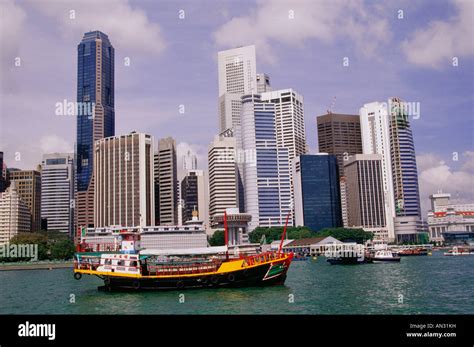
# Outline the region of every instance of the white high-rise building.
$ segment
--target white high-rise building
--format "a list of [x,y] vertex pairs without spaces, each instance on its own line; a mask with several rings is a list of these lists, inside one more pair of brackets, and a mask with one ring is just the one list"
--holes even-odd
[[227,129],[236,127],[240,122],[241,97],[245,94],[257,93],[256,59],[255,46],[251,45],[218,52],[218,71],[219,105],[219,127],[221,133]]
[[4,192],[0,194],[0,244],[8,243],[11,238],[22,232],[31,232],[31,214],[28,206],[20,197],[17,187],[17,182],[11,181],[10,187]]
[[258,73],[256,78],[257,82],[257,93],[261,94],[261,93],[273,91],[272,90],[270,83],[270,79],[268,75],[264,73]]
[[[237,153],[244,154],[243,160],[239,160],[239,175],[242,180],[245,212],[251,215],[252,219],[249,224],[249,232],[258,226],[269,227],[285,225],[286,217],[292,208],[291,197],[290,171],[287,148],[278,147],[275,122],[275,104],[262,101],[259,94],[243,95],[242,104],[241,125],[237,134]],[[293,225],[292,219],[288,225]]]
[[373,102],[364,105],[360,110],[360,120],[363,154],[377,154],[381,155],[382,182],[383,184],[385,211],[386,225],[389,242],[395,241],[395,232],[394,219],[396,215],[394,203],[395,202],[393,185],[390,140],[390,120],[386,103]]
[[263,93],[261,95],[261,101],[275,103],[275,113],[276,135],[277,143],[278,147],[288,148],[289,158],[290,162],[295,157],[306,153],[306,141],[304,117],[303,96],[292,89],[284,89]]
[[74,198],[74,167],[73,163],[74,153],[53,153],[43,155],[41,181],[42,179],[41,190],[41,218],[47,220],[47,229],[67,233],[73,235],[74,206],[71,202]]
[[157,184],[158,190],[158,208],[155,214],[158,213],[157,219],[158,219],[160,225],[178,225],[178,210],[179,202],[178,187],[177,168],[176,143],[174,139],[170,137],[159,139],[158,147],[158,151],[155,155],[155,170],[158,169],[158,171],[155,175],[155,184]]
[[211,223],[214,216],[221,214],[228,208],[234,208],[238,207],[237,194],[236,167],[235,158],[235,150],[236,142],[235,138],[224,134],[215,136],[214,141],[210,144],[208,154],[209,180],[209,216]]
[[95,198],[94,207],[94,227],[122,226],[126,227],[154,225],[155,216],[154,195],[153,137],[146,134],[133,132],[129,134],[115,137],[108,137],[95,142],[94,151]]

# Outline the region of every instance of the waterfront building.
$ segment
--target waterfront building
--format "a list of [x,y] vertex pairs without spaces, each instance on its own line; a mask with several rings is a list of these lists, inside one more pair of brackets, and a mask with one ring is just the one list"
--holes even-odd
[[352,155],[363,153],[361,133],[360,116],[356,115],[328,113],[317,117],[318,142],[319,152],[334,155],[337,157],[340,178],[344,176],[344,164]]
[[99,31],[92,31],[84,34],[83,38],[77,48],[78,59],[77,82],[77,102],[86,105],[85,110],[92,110],[92,115],[86,112],[82,114],[77,114],[77,135],[75,153],[75,162],[76,170],[75,174],[76,184],[75,218],[77,226],[94,226],[94,220],[94,153],[94,142],[103,138],[115,135],[114,90],[114,50],[107,35]]
[[256,75],[257,85],[257,93],[260,94],[272,91],[272,89],[270,83],[270,78],[267,74],[263,73],[259,73]]
[[[331,236],[325,237],[315,237],[292,240],[283,245],[283,251],[287,253],[291,252],[297,255],[302,256],[319,256],[324,253],[326,246],[336,244],[341,244],[344,243]],[[277,245],[279,246],[279,242]]]
[[170,137],[159,139],[158,147],[158,151],[155,155],[155,177],[155,184],[157,188],[158,196],[158,206],[154,213],[159,213],[156,217],[157,221],[156,225],[174,225],[178,224],[178,205],[179,201],[178,190],[177,169],[176,146],[175,140]]
[[342,218],[338,168],[336,156],[321,153],[314,155],[301,155],[293,159],[294,204],[295,216],[295,221],[297,226],[307,226],[313,231],[317,232],[325,228],[333,228],[342,227]]
[[52,153],[43,155],[42,163],[41,182],[41,219],[46,221],[47,231],[58,231],[69,234],[70,236],[74,236],[74,206],[73,202],[74,198],[74,153]]
[[202,225],[196,224],[191,225],[179,226],[176,225],[168,226],[121,227],[88,228],[83,236],[81,236],[81,242],[87,245],[94,251],[98,251],[115,250],[120,243],[119,239],[121,231],[141,233],[140,237],[141,239],[140,244],[143,249],[176,249],[199,248],[204,248],[208,246],[207,235]]
[[234,128],[240,124],[240,119],[241,97],[245,94],[255,93],[257,89],[256,59],[255,46],[251,45],[218,52],[218,79],[219,101],[219,121],[220,133],[230,128]]
[[40,171],[34,170],[21,170],[15,169],[9,171],[9,181],[16,181],[16,188],[20,197],[27,205],[30,211],[31,225],[31,232],[35,232],[40,231],[41,227],[41,175]]
[[465,238],[465,234],[474,233],[474,203],[469,204],[465,203],[454,203],[450,202],[451,196],[449,193],[444,193],[438,192],[438,193],[430,195],[431,204],[431,208],[428,212],[427,217],[427,221],[430,241],[442,243],[448,238],[452,241],[451,239],[458,238],[460,239]]
[[6,175],[4,175],[3,171],[4,163],[3,156],[3,152],[0,152],[0,171],[1,169],[0,176],[0,193],[4,192],[6,188]]
[[108,137],[95,142],[95,166],[94,170],[95,180],[95,199],[94,210],[95,220],[94,224],[98,227],[119,226],[136,226],[153,225],[155,220],[154,211],[154,193],[153,140],[152,136],[141,133],[133,132],[129,134],[115,137]]
[[[240,245],[249,244],[248,226],[252,218],[251,214],[245,213],[240,213],[238,208],[227,208],[225,211],[227,216],[228,238],[228,246],[236,246]],[[212,222],[212,226],[215,230],[224,228],[224,213],[220,214],[216,214],[213,218]]]
[[28,205],[22,200],[17,188],[17,182],[12,181],[10,185],[5,192],[0,192],[0,244],[4,244],[9,242],[11,238],[22,232],[31,232],[31,214]]
[[236,140],[232,135],[231,131],[227,131],[214,137],[213,142],[209,145],[208,154],[209,182],[209,217],[211,222],[217,214],[223,214],[227,208],[234,208],[238,206],[237,195],[236,161],[235,162]]
[[[237,152],[246,154],[243,160],[239,160],[239,176],[241,180],[243,189],[244,211],[252,216],[249,226],[250,232],[257,226],[266,227],[281,226],[285,224],[286,217],[292,209],[291,194],[291,185],[288,150],[277,145],[275,118],[275,103],[263,102],[259,94],[251,94],[242,96],[242,104],[241,123],[237,132]],[[290,218],[289,225],[293,226],[293,220]]]
[[388,243],[389,239],[386,227],[385,209],[382,173],[382,156],[377,154],[354,154],[345,164],[345,168],[346,179],[345,186],[347,202],[348,227],[355,228],[361,228],[374,234],[374,241],[379,241],[383,243]]
[[341,205],[341,210],[343,226],[348,228],[348,214],[347,199],[346,186],[346,182],[347,180],[345,176],[341,176],[340,179],[340,185]]

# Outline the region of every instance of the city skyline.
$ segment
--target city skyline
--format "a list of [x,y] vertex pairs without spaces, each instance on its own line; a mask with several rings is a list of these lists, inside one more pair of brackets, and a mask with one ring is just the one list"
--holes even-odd
[[[334,27],[341,5],[337,3],[332,6],[317,4],[309,6],[307,13],[301,13],[301,4],[258,4],[256,12],[287,13],[294,11],[295,30],[284,36],[274,25],[266,27],[260,18],[253,16],[248,9],[227,2],[203,13],[191,1],[158,13],[149,10],[152,4],[121,1],[108,15],[121,17],[130,14],[132,29],[98,25],[99,15],[105,11],[105,6],[99,6],[95,15],[84,15],[84,4],[50,4],[46,10],[32,2],[17,3],[6,1],[10,15],[1,22],[13,28],[24,26],[17,31],[11,30],[13,36],[30,32],[36,27],[45,27],[43,38],[37,42],[28,39],[15,41],[2,37],[2,72],[5,77],[2,87],[1,148],[8,166],[24,169],[34,169],[45,153],[73,151],[76,117],[55,115],[56,102],[75,101],[75,47],[84,33],[90,30],[101,30],[108,34],[117,50],[116,65],[116,134],[122,135],[137,130],[161,138],[171,135],[177,140],[177,147],[192,147],[198,156],[198,168],[206,168],[207,147],[218,132],[217,115],[217,52],[244,44],[256,44],[258,72],[269,75],[273,89],[294,88],[305,97],[305,125],[310,154],[317,151],[316,116],[324,114],[336,95],[333,112],[353,114],[366,103],[385,100],[393,96],[422,105],[420,118],[411,120],[417,156],[423,216],[429,204],[428,196],[441,189],[462,201],[473,201],[472,181],[474,169],[474,152],[472,148],[472,101],[469,93],[473,84],[472,34],[463,35],[469,3],[445,1],[432,9],[427,1],[409,5],[384,5],[377,9],[364,3],[353,5],[354,13],[365,10],[376,15],[380,37],[372,30],[365,39],[379,45],[370,58],[361,53],[359,38],[349,35],[348,46],[344,46],[344,32]],[[432,35],[441,35],[446,31],[455,53],[420,44],[420,39],[432,30]],[[317,13],[318,6],[322,6],[329,19],[311,35],[300,26],[309,18],[322,20]],[[247,21],[262,29],[262,34],[258,39],[252,38],[252,30],[231,36],[229,30]],[[448,30],[432,23],[442,16],[447,23],[458,17],[459,21]],[[36,81],[44,81],[45,76],[54,81],[39,89]],[[453,67],[450,55],[459,57],[459,65]],[[21,132],[27,136],[20,143],[14,134]],[[304,55],[305,50],[319,52],[317,57]],[[404,18],[399,20],[397,7],[404,8]],[[69,10],[75,7],[76,19],[69,19]],[[21,66],[15,66],[12,57],[21,57]],[[153,43],[145,47],[138,34]],[[403,45],[383,50],[401,39]],[[348,57],[349,66],[343,67],[343,57]],[[158,59],[162,68],[150,67]],[[18,100],[29,99],[32,103],[22,103]],[[20,154],[21,160],[15,161],[16,153]],[[184,18],[180,18],[180,10],[184,10]],[[361,21],[370,21],[369,14]],[[417,57],[414,42],[419,46]],[[367,81],[368,72],[374,77]],[[186,31],[194,27],[192,35]],[[390,54],[391,61],[383,59]],[[34,82],[25,86],[25,80]],[[171,31],[176,37],[171,41]]]

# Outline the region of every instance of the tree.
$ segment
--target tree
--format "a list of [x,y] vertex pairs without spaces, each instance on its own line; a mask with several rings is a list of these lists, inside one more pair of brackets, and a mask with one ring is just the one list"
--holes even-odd
[[364,243],[368,240],[373,239],[373,233],[364,231],[362,228],[355,229],[347,228],[326,228],[318,232],[316,236],[331,236],[343,242],[355,242],[360,244]]
[[75,248],[74,244],[71,240],[67,239],[62,239],[64,240],[59,240],[55,242],[51,245],[51,259],[67,260],[72,258],[75,252]]
[[[18,245],[23,244],[38,244],[38,260],[44,260],[49,259],[49,254],[48,239],[46,235],[41,233],[30,233],[24,232],[26,233],[20,233],[15,236],[11,238],[9,243]],[[13,259],[13,261],[18,261],[18,259]]]
[[213,246],[221,246],[225,245],[225,239],[224,230],[216,230],[212,236],[208,239],[210,245]]
[[[266,242],[270,243],[276,240],[280,240],[283,232],[284,227],[273,227],[269,228],[263,227],[256,227],[249,235],[250,242],[255,243],[259,243],[263,235],[265,235]],[[302,227],[287,227],[287,239],[297,239],[313,237],[314,235],[310,229],[304,226]]]

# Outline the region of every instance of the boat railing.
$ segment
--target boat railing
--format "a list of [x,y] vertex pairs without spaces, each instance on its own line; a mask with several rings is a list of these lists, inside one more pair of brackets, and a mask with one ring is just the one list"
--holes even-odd
[[202,263],[174,264],[161,264],[157,265],[147,264],[147,269],[149,274],[154,275],[170,275],[193,274],[198,274],[203,273],[216,272],[219,268],[222,263],[221,261],[212,261],[214,262]]
[[263,253],[254,255],[241,255],[239,259],[243,259],[248,266],[256,265],[258,264],[267,262],[280,259],[282,255],[278,255],[278,253],[274,252],[267,252]]

